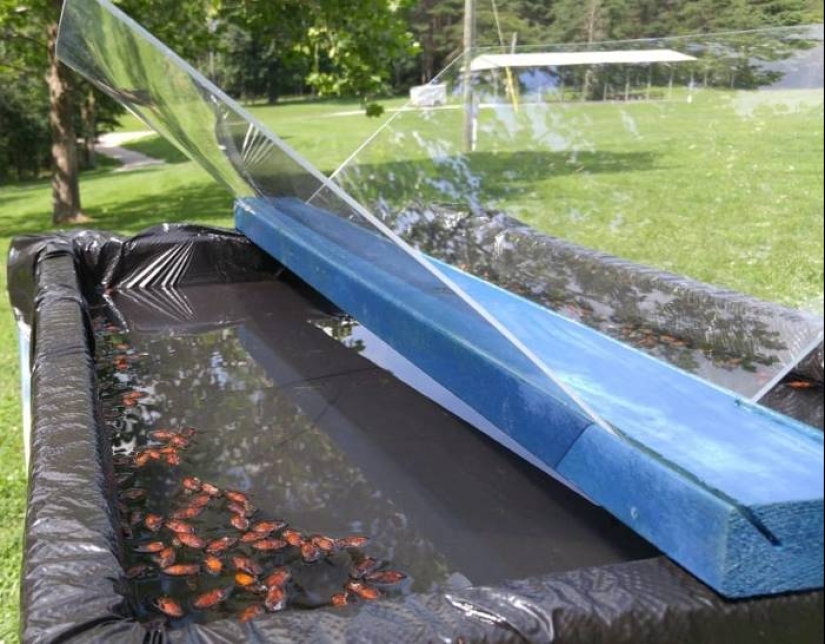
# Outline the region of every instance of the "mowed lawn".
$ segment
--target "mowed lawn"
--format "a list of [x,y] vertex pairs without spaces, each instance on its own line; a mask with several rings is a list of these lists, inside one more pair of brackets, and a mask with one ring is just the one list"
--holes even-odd
[[[776,94],[774,103],[721,94],[665,104],[568,104],[540,114],[525,105],[518,117],[483,109],[480,149],[467,166],[502,209],[514,208],[520,218],[538,228],[585,245],[789,305],[809,307],[821,299],[823,284],[823,113],[821,92],[795,101]],[[167,143],[152,137],[129,147],[168,160],[168,165],[131,173],[118,173],[110,166],[84,175],[82,182],[84,208],[96,228],[130,234],[160,223],[193,222],[231,227],[232,198],[206,174]],[[17,642],[18,616],[17,609],[25,478],[22,464],[16,334],[1,271],[0,286],[0,477],[0,644]],[[368,197],[382,191],[401,204],[423,197],[446,202],[445,193],[419,184],[411,191],[397,178],[429,174],[459,182],[455,162],[460,138],[461,111],[447,110],[428,114],[402,113],[362,156],[364,172],[354,190]],[[275,107],[251,106],[252,113],[329,174],[389,117],[366,119],[353,101],[320,103],[289,103]],[[0,187],[0,251],[5,256],[12,236],[49,230],[50,194],[47,180]],[[395,145],[399,135],[429,141],[438,161],[418,170],[411,162],[424,157],[419,148]],[[121,123],[124,132],[146,129],[130,116]],[[512,126],[512,135],[503,139],[493,134],[502,123]]]

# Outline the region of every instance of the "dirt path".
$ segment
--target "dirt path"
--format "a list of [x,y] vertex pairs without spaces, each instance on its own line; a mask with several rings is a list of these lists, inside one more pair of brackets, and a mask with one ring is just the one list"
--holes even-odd
[[102,135],[99,139],[96,150],[99,154],[118,161],[123,165],[114,172],[129,172],[135,170],[162,165],[166,162],[122,147],[124,144],[136,141],[156,135],[155,132],[146,131],[144,132],[110,133]]

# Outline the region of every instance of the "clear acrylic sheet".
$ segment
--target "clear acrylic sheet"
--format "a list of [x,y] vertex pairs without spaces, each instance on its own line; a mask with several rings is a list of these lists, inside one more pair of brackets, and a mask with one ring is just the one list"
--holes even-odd
[[[66,0],[61,21],[58,49],[60,59],[118,101],[173,143],[240,198],[264,198],[256,202],[245,200],[247,207],[271,208],[282,214],[282,207],[289,210],[289,217],[303,218],[294,208],[295,198],[305,201],[322,192],[328,196],[325,215],[340,215],[369,231],[383,243],[386,264],[393,266],[395,276],[439,297],[444,307],[425,313],[443,318],[445,328],[454,323],[456,314],[469,321],[476,334],[464,340],[485,355],[519,375],[522,389],[499,393],[501,400],[494,403],[503,409],[533,407],[537,390],[559,402],[575,419],[565,434],[571,445],[585,428],[596,424],[613,431],[580,397],[493,314],[451,282],[440,270],[391,231],[385,224],[325,177],[188,64],[106,0]],[[312,230],[314,222],[311,218],[301,222],[312,233],[327,235],[325,229]],[[347,248],[357,255],[361,248]],[[506,434],[509,430],[495,423]]]
[[[800,241],[773,234],[773,220],[792,218],[801,227],[819,219],[810,239],[822,239],[823,31],[822,25],[721,35],[552,47],[480,50],[472,56],[473,103],[468,110],[464,88],[469,58],[460,58],[432,82],[434,105],[406,105],[337,171],[333,179],[403,239],[426,254],[489,281],[754,401],[759,400],[813,351],[820,349],[810,362],[822,377],[822,282],[813,290],[809,279],[779,306],[737,293],[737,272],[749,272],[768,281],[776,260],[773,249]],[[584,238],[602,251],[633,254],[644,265],[647,245],[668,244],[674,260],[648,270],[567,242]],[[796,274],[822,274],[822,253],[816,243],[798,248]],[[709,265],[727,264],[710,278],[698,271],[689,278],[677,277],[692,253]],[[707,222],[721,221],[736,209],[749,215],[740,230],[719,235]],[[335,191],[326,186],[310,203],[341,209]],[[753,212],[737,201],[736,193],[759,193]],[[464,127],[470,114],[475,149],[469,154]],[[796,154],[811,147],[821,152],[816,157]],[[554,238],[536,231],[530,224],[549,230]]]

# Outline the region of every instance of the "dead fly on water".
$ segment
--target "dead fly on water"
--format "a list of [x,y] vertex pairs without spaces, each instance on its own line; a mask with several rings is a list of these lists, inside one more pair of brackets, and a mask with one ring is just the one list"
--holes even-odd
[[200,572],[200,566],[196,564],[179,564],[163,568],[162,571],[165,575],[176,577],[185,577],[198,575]]
[[162,597],[152,601],[152,606],[168,617],[177,618],[182,618],[184,615],[184,610],[178,602],[169,597]]

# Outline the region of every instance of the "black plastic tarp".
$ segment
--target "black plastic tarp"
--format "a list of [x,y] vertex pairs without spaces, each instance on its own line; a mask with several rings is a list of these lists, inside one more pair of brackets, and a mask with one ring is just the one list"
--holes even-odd
[[419,643],[678,644],[803,644],[823,641],[823,592],[728,603],[691,576],[664,558],[586,569],[507,583],[497,588],[474,588],[450,594],[419,594],[339,611],[290,612],[243,624],[230,620],[168,632],[161,623],[150,630],[134,620],[123,575],[111,451],[97,400],[87,295],[111,289],[147,289],[250,280],[281,274],[284,270],[242,237],[232,232],[192,227],[159,227],[128,241],[98,232],[16,239],[9,261],[10,293],[20,322],[32,325],[32,454],[22,591],[22,637],[25,644],[84,642],[213,644],[230,642],[359,643]]

